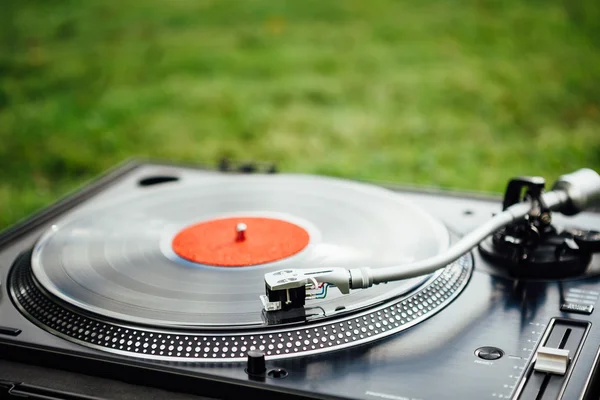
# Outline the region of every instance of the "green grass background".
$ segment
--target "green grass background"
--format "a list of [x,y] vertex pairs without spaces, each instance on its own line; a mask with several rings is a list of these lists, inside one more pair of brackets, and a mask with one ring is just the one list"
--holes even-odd
[[222,157],[276,162],[282,170],[401,182],[469,190],[502,191],[508,176],[537,173],[553,180],[558,174],[586,166],[600,170],[600,5],[596,0],[447,0],[300,0],[130,1],[4,0],[0,7],[0,227],[5,227],[128,157],[139,156],[186,162],[214,163]]

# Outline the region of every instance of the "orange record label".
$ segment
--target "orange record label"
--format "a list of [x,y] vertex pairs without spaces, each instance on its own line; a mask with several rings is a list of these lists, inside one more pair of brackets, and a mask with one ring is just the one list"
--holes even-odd
[[196,263],[226,267],[239,267],[255,265],[277,261],[291,256],[299,252],[309,244],[309,236],[306,230],[294,224],[279,219],[256,217],[237,217],[211,220],[203,222],[187,227],[178,233],[173,240],[172,247],[175,253],[183,258]]

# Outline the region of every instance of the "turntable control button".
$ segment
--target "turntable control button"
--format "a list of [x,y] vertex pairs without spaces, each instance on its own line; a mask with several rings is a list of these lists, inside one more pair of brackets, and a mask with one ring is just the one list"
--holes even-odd
[[276,368],[271,370],[270,370],[267,375],[272,378],[278,379],[282,379],[287,377],[288,376],[288,372],[285,369],[281,368]]
[[594,309],[593,305],[586,304],[572,303],[566,302],[562,304],[561,305],[560,310],[564,312],[584,314],[585,315],[591,315]]
[[266,367],[265,356],[263,352],[257,351],[249,351],[247,354],[247,365],[246,372],[250,375],[263,375],[266,371]]
[[1,326],[0,327],[0,334],[3,335],[16,336],[20,334],[22,330],[18,329],[9,327]]
[[503,356],[504,352],[500,349],[495,347],[490,346],[486,346],[484,347],[479,348],[475,351],[475,355],[480,358],[486,360],[490,361],[499,359]]

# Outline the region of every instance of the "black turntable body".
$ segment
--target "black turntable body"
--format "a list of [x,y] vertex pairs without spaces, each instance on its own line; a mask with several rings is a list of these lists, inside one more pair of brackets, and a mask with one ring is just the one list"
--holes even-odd
[[[81,191],[2,234],[0,244],[0,393],[34,397],[88,396],[132,398],[151,397],[148,387],[157,388],[158,397],[177,392],[213,398],[337,398],[411,400],[455,399],[599,399],[600,313],[596,308],[600,294],[600,256],[597,252],[600,214],[586,210],[571,217],[553,212],[551,225],[559,231],[571,229],[583,234],[567,237],[551,249],[553,259],[575,255],[557,267],[543,264],[519,276],[518,268],[529,266],[517,262],[511,268],[493,256],[491,239],[436,272],[404,281],[381,284],[343,297],[334,287],[327,301],[327,285],[303,308],[272,312],[264,311],[258,295],[264,293],[263,274],[286,268],[318,267],[319,260],[358,268],[375,255],[374,266],[390,264],[394,254],[410,252],[417,260],[436,254],[503,210],[502,199],[396,187],[363,189],[362,184],[327,178],[299,177],[286,174],[219,171],[163,164],[131,163],[118,168]],[[275,258],[238,269],[233,255],[221,252],[215,266],[206,266],[214,255],[207,250],[175,246],[177,240],[209,217],[238,218],[244,212],[248,238],[269,218],[288,221],[309,234],[289,233],[295,238],[259,254]],[[71,379],[67,394],[63,385],[46,382],[43,370],[87,379]],[[589,245],[583,255],[571,252]],[[273,253],[289,252],[283,261]],[[130,385],[115,393],[122,381]],[[287,231],[294,228],[279,224],[277,228]],[[193,229],[213,229],[201,224]],[[290,249],[292,241],[302,250]],[[93,385],[88,377],[99,377]]]

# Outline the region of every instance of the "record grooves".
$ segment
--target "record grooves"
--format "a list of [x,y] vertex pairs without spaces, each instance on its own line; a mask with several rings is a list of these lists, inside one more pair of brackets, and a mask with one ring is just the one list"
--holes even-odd
[[[334,179],[287,175],[263,176],[218,176],[195,185],[182,181],[170,186],[153,188],[151,197],[142,193],[114,199],[93,209],[75,213],[51,226],[35,243],[31,258],[31,267],[37,283],[47,292],[73,306],[104,318],[162,327],[234,330],[240,328],[262,328],[273,323],[264,319],[260,297],[265,291],[265,273],[286,269],[381,267],[388,265],[424,259],[438,254],[448,247],[451,238],[446,227],[423,210],[381,188]],[[328,291],[327,298],[316,299],[307,314],[310,320],[329,317],[339,312],[364,309],[397,297],[421,285],[428,277],[424,275],[343,295],[336,289]],[[237,240],[237,225],[245,225],[245,240]]]
[[29,261],[31,253],[24,253],[16,261],[10,276],[10,292],[17,307],[35,324],[62,338],[90,347],[118,354],[159,360],[196,361],[208,358],[211,362],[244,361],[248,350],[262,350],[270,358],[285,358],[332,351],[376,340],[416,325],[438,312],[455,298],[467,284],[473,265],[472,257],[468,254],[432,276],[414,292],[369,310],[338,316],[329,321],[301,325],[286,325],[276,328],[230,332],[215,332],[190,329],[166,329],[160,326],[151,327],[119,321],[110,321],[62,304],[59,300],[41,290],[34,280]]

